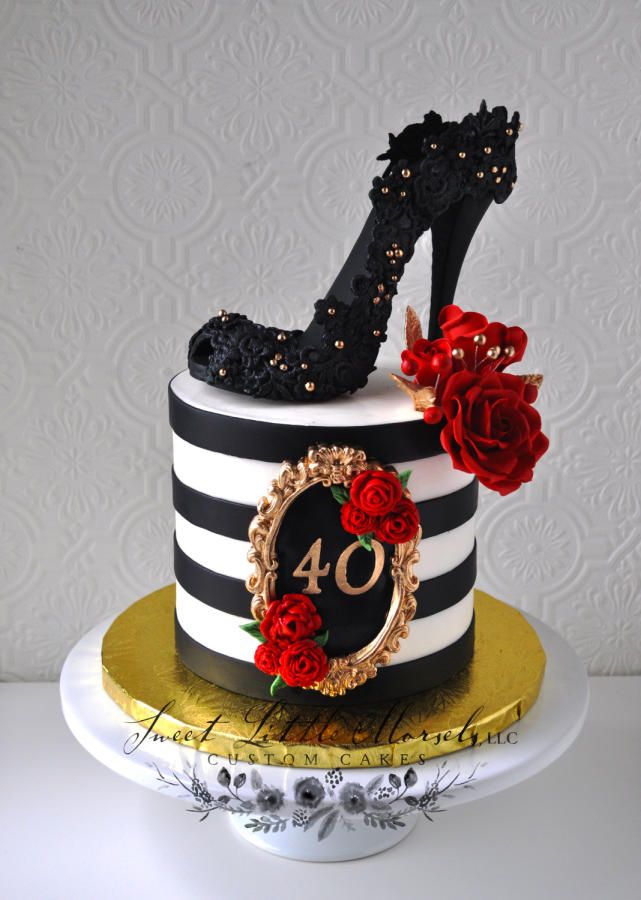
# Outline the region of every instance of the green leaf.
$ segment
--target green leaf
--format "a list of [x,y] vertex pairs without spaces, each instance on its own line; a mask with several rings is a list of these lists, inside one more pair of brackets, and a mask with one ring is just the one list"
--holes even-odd
[[400,481],[403,489],[406,489],[412,470],[406,470],[398,475]]
[[274,696],[277,691],[287,685],[286,684],[282,677],[279,674],[273,681],[270,687],[270,695]]
[[329,635],[329,631],[325,630],[322,634],[315,636],[314,640],[319,646],[324,647],[328,640]]
[[361,545],[368,551],[372,551],[372,540],[374,536],[374,532],[370,532],[365,534],[358,536],[358,540]]
[[256,620],[251,622],[245,623],[239,626],[243,630],[245,631],[257,640],[262,643],[266,642],[266,639],[260,630],[260,625]]
[[331,492],[334,498],[339,504],[343,504],[349,500],[349,493],[346,488],[342,485],[331,485]]

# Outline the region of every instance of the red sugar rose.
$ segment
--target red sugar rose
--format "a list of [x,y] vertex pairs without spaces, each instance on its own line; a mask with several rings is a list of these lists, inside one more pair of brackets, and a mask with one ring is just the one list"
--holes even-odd
[[[462,311],[458,306],[452,305],[444,308],[439,315],[439,324],[445,338],[465,353],[463,359],[455,363],[455,369],[473,368],[477,371],[481,368],[490,368],[500,371],[523,358],[527,344],[527,336],[524,330],[517,326],[507,326],[499,322],[489,322],[485,316],[479,313]],[[496,360],[488,358],[486,354],[489,347],[514,348],[511,357],[502,353]],[[486,339],[482,345],[474,344],[474,337],[481,335]]]
[[357,535],[365,534],[372,531],[374,527],[374,519],[350,501],[347,501],[341,505],[341,522],[343,529],[349,533]]
[[325,677],[329,668],[329,662],[325,651],[313,640],[308,638],[291,644],[281,653],[279,670],[282,678],[289,687],[309,687]]
[[402,362],[401,367],[404,374],[415,376],[415,380],[423,386],[433,386],[438,376],[444,377],[452,370],[452,349],[450,341],[442,338],[432,341],[421,338],[415,341],[411,348],[403,351],[401,355]]
[[368,515],[376,517],[385,515],[393,509],[402,497],[403,489],[399,479],[395,473],[377,470],[370,470],[360,474],[353,480],[350,491],[350,499],[353,504]]
[[416,505],[408,498],[402,498],[392,511],[380,520],[375,531],[375,536],[378,540],[393,544],[405,543],[415,537],[419,527],[419,515]]
[[281,653],[281,649],[275,644],[271,642],[265,642],[258,645],[255,651],[254,658],[254,663],[259,670],[269,675],[277,675],[279,671],[279,665]]
[[532,479],[535,464],[548,448],[549,442],[541,430],[541,420],[538,411],[526,400],[531,394],[521,378],[505,373],[480,370],[480,372],[461,371],[451,376],[446,385],[442,400],[442,408],[447,421],[441,434],[442,447],[450,454],[454,468],[475,474],[483,485],[505,496]]
[[305,594],[285,594],[282,599],[274,599],[269,603],[264,617],[260,625],[260,630],[264,637],[281,648],[288,644],[313,636],[321,627],[322,621],[312,601]]
[[472,337],[483,332],[488,324],[488,320],[483,314],[470,311],[464,311],[459,307],[453,304],[444,307],[439,314],[439,324],[445,338],[453,342],[459,338]]

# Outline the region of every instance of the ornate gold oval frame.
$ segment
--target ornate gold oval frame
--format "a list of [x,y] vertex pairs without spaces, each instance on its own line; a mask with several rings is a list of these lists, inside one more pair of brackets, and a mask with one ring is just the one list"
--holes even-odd
[[[364,451],[347,446],[317,446],[309,447],[307,454],[296,463],[284,462],[267,495],[259,501],[257,514],[252,521],[249,530],[250,550],[247,557],[255,569],[246,582],[247,589],[253,594],[251,613],[258,622],[264,617],[268,603],[275,595],[278,564],[275,546],[281,522],[289,506],[303,491],[318,483],[326,487],[343,484],[348,487],[356,476],[366,470],[383,468],[378,462],[368,460]],[[411,541],[395,546],[390,566],[393,583],[393,593],[386,619],[380,632],[364,647],[345,656],[330,658],[328,675],[311,687],[328,696],[342,695],[376,676],[378,667],[388,664],[391,655],[399,650],[401,638],[408,637],[410,622],[416,611],[415,591],[419,582],[412,569],[419,558],[418,545],[421,535],[421,529]]]

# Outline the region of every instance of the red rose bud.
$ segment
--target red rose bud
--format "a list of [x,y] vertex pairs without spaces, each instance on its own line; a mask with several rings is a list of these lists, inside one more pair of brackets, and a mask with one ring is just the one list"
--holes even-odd
[[259,670],[269,675],[277,675],[279,671],[279,665],[281,653],[281,649],[273,643],[269,642],[265,642],[258,645],[255,651],[254,658],[254,663]]
[[461,371],[448,380],[442,400],[442,407],[447,422],[441,433],[441,444],[451,457],[454,468],[474,474],[483,485],[503,495],[507,495],[532,479],[534,466],[550,445],[548,439],[542,432],[540,415],[526,398],[526,386],[521,378],[505,373],[482,370],[478,372]]
[[402,497],[403,489],[399,479],[395,473],[376,470],[370,470],[360,474],[353,480],[350,491],[350,498],[352,503],[368,515],[374,517],[381,516],[391,511]]
[[433,341],[421,338],[414,343],[411,352],[411,357],[416,364],[416,381],[423,386],[433,386],[438,375],[442,376],[448,373],[452,367],[451,345],[449,341],[441,338]]
[[432,406],[423,411],[423,415],[424,421],[429,425],[434,425],[439,423],[443,419],[443,414],[440,408],[435,406]]
[[403,543],[414,538],[418,532],[419,524],[419,514],[416,506],[409,498],[403,497],[392,512],[388,513],[380,522],[375,531],[375,537],[380,541],[395,544]]
[[535,385],[526,383],[524,393],[524,398],[527,402],[531,404],[535,402],[538,396],[538,389]]
[[418,369],[418,366],[416,362],[408,351],[404,350],[401,354],[401,371],[408,376],[414,376]]
[[[485,316],[478,313],[464,312],[455,306],[448,306],[441,311],[439,321],[445,338],[452,342],[464,353],[455,363],[455,368],[459,371],[463,369],[477,371],[483,368],[501,371],[510,365],[522,359],[527,345],[527,336],[524,330],[517,326],[507,326],[499,322],[488,322]],[[498,347],[497,357],[487,355],[488,349]]]
[[[510,365],[522,359],[527,345],[527,335],[519,326],[508,327],[501,322],[490,322],[482,333],[485,339],[485,343],[477,348],[477,368],[481,366],[501,371]],[[489,347],[499,347],[499,356],[495,359],[487,358],[486,353]],[[474,344],[472,338],[472,342],[465,342],[466,353],[470,352],[474,354]]]
[[455,305],[448,305],[441,310],[438,321],[444,337],[451,342],[457,341],[461,338],[473,337],[484,330],[488,324],[487,318],[482,314],[475,312],[465,312],[459,307]]
[[452,359],[451,352],[433,352],[431,360],[431,365],[434,370],[440,373],[449,371],[452,367]]
[[523,358],[527,345],[528,340],[526,332],[521,328],[517,326],[510,326],[505,329],[505,333],[503,337],[503,347],[512,347],[514,352],[505,362],[502,367],[519,361]]
[[293,642],[312,636],[321,628],[322,622],[314,604],[306,594],[285,594],[282,599],[274,599],[269,603],[264,617],[260,625],[260,630],[264,637],[281,648]]
[[341,505],[341,523],[344,530],[352,534],[359,535],[365,534],[373,530],[374,526],[374,519],[350,501],[347,501]]
[[294,643],[288,646],[281,655],[280,660],[279,672],[286,684],[292,687],[310,687],[325,677],[329,668],[329,662],[324,649],[311,639],[306,639]]

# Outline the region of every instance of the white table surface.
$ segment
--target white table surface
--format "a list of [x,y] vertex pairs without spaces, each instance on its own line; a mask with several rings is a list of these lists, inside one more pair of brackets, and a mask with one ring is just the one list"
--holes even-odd
[[387,853],[360,861],[332,864],[295,862],[270,856],[252,847],[232,832],[226,814],[212,815],[203,823],[183,803],[139,786],[114,774],[87,754],[68,731],[61,715],[57,684],[0,684],[0,896],[42,900],[157,898],[204,898],[277,900],[356,897],[365,900],[382,897],[459,898],[568,898],[622,900],[641,898],[641,677],[590,678],[591,700],[586,725],[573,747],[544,772],[505,792],[443,812],[433,824],[423,820],[409,837]]

